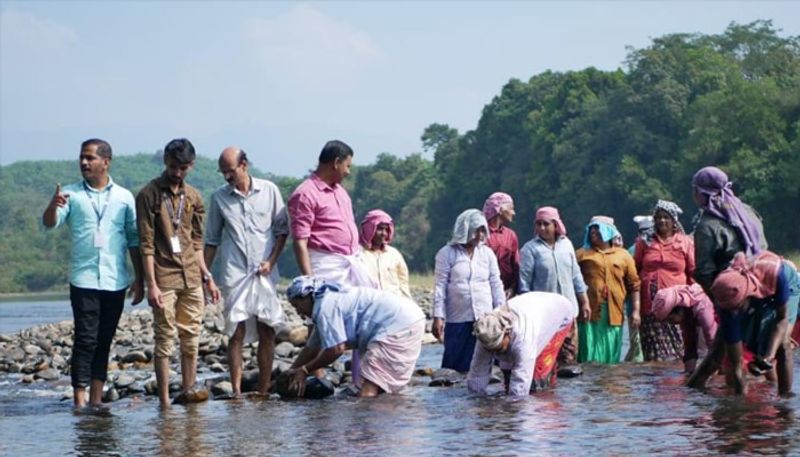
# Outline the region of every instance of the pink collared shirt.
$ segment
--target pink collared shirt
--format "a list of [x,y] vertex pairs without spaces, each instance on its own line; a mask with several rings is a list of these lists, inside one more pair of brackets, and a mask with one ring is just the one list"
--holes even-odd
[[290,217],[292,235],[294,239],[308,239],[308,249],[312,249],[348,255],[354,254],[358,249],[359,238],[352,207],[352,202],[346,190],[339,183],[331,186],[321,180],[316,173],[312,173],[309,177],[295,189],[288,202],[288,210]]

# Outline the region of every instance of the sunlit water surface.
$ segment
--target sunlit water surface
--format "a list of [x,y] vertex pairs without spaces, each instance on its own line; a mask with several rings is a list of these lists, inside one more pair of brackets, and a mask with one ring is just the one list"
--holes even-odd
[[[555,389],[525,398],[480,397],[469,394],[463,385],[437,388],[427,387],[428,377],[416,377],[403,394],[372,399],[341,398],[297,401],[264,400],[214,401],[160,412],[153,397],[121,400],[111,405],[112,417],[75,416],[68,401],[61,398],[69,388],[68,378],[54,384],[21,385],[15,377],[0,378],[0,455],[19,456],[56,455],[159,455],[163,456],[246,455],[402,456],[413,455],[585,455],[589,452],[601,455],[639,455],[657,453],[672,455],[704,455],[724,453],[785,455],[800,455],[800,427],[794,413],[800,409],[799,398],[777,399],[773,385],[753,383],[746,399],[732,397],[717,378],[705,394],[681,386],[685,379],[679,363],[602,366],[584,365],[584,376],[559,381]],[[439,367],[442,346],[425,346],[418,367]],[[795,379],[794,390],[800,392],[800,383]]]

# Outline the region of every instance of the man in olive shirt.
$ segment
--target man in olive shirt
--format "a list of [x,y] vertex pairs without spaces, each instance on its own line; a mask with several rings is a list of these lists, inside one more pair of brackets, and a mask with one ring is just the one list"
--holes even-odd
[[196,379],[198,346],[202,326],[204,307],[204,283],[213,302],[219,301],[219,292],[205,264],[203,254],[203,227],[204,207],[202,197],[196,189],[183,181],[193,166],[196,154],[193,145],[186,139],[176,139],[169,142],[164,150],[165,172],[145,186],[136,197],[140,246],[147,289],[147,300],[153,309],[155,338],[154,361],[160,403],[162,407],[169,407],[169,365],[176,333],[180,340],[182,385],[183,392],[176,398],[176,402],[202,401],[209,397],[206,391],[193,389]]

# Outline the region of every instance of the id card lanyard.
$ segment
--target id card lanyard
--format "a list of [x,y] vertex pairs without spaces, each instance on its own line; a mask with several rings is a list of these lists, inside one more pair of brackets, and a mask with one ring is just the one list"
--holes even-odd
[[[85,181],[83,183],[85,192],[91,204],[97,219],[97,223],[93,238],[93,246],[96,248],[101,249],[105,247],[107,243],[105,235],[101,230],[101,221],[108,207],[110,198],[110,194],[101,208],[98,208],[98,204],[97,204],[89,191],[88,186]],[[98,192],[98,201],[102,196],[102,192]],[[110,192],[110,186],[106,189]]]
[[173,253],[177,254],[181,253],[181,248],[180,241],[178,236],[181,220],[185,205],[185,193],[181,192],[179,195],[179,205],[176,213],[172,199],[172,198],[165,193],[163,194],[163,198],[166,202],[166,208],[173,227],[173,233],[170,238],[170,242]]

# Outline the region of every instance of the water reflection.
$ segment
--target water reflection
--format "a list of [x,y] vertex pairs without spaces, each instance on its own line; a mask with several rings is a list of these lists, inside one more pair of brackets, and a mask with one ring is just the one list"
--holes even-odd
[[161,412],[156,420],[152,424],[155,428],[154,436],[158,446],[156,454],[163,457],[182,456],[204,456],[214,454],[213,449],[205,442],[208,434],[208,425],[203,411],[207,405],[203,404],[190,404],[184,406],[174,407],[169,410]]
[[120,418],[114,417],[106,417],[85,415],[83,416],[77,416],[74,425],[74,429],[76,440],[74,449],[76,454],[80,456],[102,456],[111,455],[115,456],[122,455],[120,452],[120,443],[117,438],[118,432],[124,428]]
[[[633,454],[712,455],[727,453],[793,455],[800,446],[800,428],[796,416],[800,398],[778,399],[773,385],[753,383],[746,399],[731,397],[722,379],[714,379],[707,393],[685,388],[680,362],[606,367],[587,365],[583,377],[559,381],[556,389],[525,398],[481,397],[469,394],[463,384],[448,388],[427,388],[425,378],[399,396],[373,399],[335,398],[318,401],[240,400],[175,407],[161,414],[154,399],[143,401],[123,400],[112,405],[113,417],[73,416],[68,403],[58,401],[59,396],[29,393],[40,387],[31,386],[15,390],[0,388],[0,415],[13,418],[0,426],[0,455],[44,455],[69,453],[75,455],[290,455],[401,456],[425,454],[436,455],[583,455],[589,453]],[[435,366],[439,357],[428,355],[422,366]],[[48,430],[46,439],[30,430]],[[799,380],[793,388],[800,392]]]

